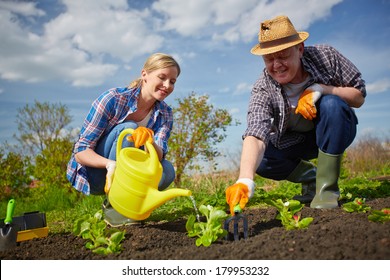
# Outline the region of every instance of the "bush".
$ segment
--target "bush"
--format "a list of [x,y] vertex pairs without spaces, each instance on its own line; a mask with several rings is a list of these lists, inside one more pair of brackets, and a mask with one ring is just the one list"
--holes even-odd
[[6,156],[1,148],[0,153],[0,200],[7,200],[11,198],[16,198],[26,194],[32,181],[31,175],[30,162],[29,158],[23,156],[13,152],[9,152]]

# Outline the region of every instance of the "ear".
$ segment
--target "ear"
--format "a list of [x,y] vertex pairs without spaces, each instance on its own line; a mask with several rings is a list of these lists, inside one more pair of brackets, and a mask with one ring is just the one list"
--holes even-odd
[[141,77],[144,81],[146,79],[147,75],[147,73],[145,69],[142,69],[141,73]]
[[304,50],[304,42],[303,42],[299,44],[298,49],[300,54],[300,58],[302,58]]

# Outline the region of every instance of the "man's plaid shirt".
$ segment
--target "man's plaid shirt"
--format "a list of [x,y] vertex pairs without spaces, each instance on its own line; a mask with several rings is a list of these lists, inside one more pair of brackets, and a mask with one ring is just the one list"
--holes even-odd
[[[273,80],[265,68],[263,74],[255,83],[252,90],[247,117],[247,128],[242,137],[253,136],[262,140],[266,145],[270,140],[276,148],[283,149],[303,141],[304,136],[300,133],[287,130],[290,113],[290,106],[289,101],[280,84]],[[348,87],[354,87],[362,92],[362,96],[366,96],[365,82],[362,78],[360,72],[354,64],[331,46],[323,45],[305,47],[302,59],[303,67],[311,76],[306,86],[307,87],[315,83],[319,83],[328,85]]]

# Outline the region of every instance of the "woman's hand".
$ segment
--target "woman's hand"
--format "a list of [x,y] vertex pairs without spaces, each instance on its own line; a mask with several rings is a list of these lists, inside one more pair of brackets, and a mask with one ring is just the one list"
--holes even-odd
[[130,141],[134,142],[134,146],[137,148],[141,147],[139,146],[144,146],[146,142],[152,143],[154,142],[153,135],[154,137],[154,133],[151,129],[144,127],[137,127],[139,128],[135,129],[132,135],[127,137],[127,140]]
[[111,187],[113,179],[113,177],[116,167],[116,162],[112,160],[109,160],[106,165],[107,172],[106,177],[106,181],[105,185],[104,190],[106,194],[108,193]]

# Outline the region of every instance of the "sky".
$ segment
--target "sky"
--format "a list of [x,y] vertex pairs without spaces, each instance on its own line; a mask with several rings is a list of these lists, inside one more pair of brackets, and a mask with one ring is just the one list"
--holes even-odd
[[151,0],[61,0],[23,1],[0,0],[0,143],[16,141],[13,135],[17,134],[17,109],[36,101],[62,104],[67,106],[73,119],[68,131],[80,128],[93,100],[109,88],[126,86],[139,75],[144,62],[151,53],[160,52],[169,54],[178,60],[182,71],[175,86],[175,91],[164,101],[175,107],[178,98],[182,98],[192,93],[207,94],[214,107],[228,110],[233,118],[240,121],[242,125],[229,127],[225,141],[218,146],[223,154],[234,155],[241,149],[241,137],[246,125],[246,112],[252,86],[262,72],[264,65],[262,58],[251,54],[250,49],[257,43],[260,22],[282,14],[289,17],[298,31],[307,31],[310,35],[305,45],[326,44],[332,45],[353,62],[361,72],[366,83],[367,93],[365,104],[356,111],[359,121],[357,139],[368,136],[389,138],[390,129],[390,0],[214,0]]

